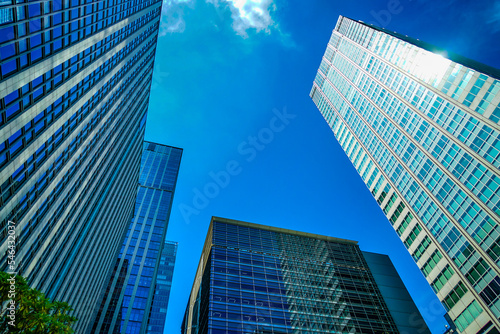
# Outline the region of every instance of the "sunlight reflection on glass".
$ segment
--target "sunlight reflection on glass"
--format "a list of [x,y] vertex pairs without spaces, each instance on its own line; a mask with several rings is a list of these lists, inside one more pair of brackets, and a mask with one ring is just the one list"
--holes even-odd
[[414,72],[413,74],[419,78],[432,85],[439,83],[445,74],[447,69],[451,62],[450,60],[445,58],[443,55],[426,51],[418,54],[417,55],[414,60],[415,66]]

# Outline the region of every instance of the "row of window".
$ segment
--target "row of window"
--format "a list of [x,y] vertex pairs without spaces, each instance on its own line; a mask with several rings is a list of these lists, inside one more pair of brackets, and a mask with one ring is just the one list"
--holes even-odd
[[454,321],[459,331],[463,331],[480,315],[483,311],[479,304],[474,300]]
[[415,226],[404,241],[406,248],[410,248],[410,247],[413,243],[421,231],[422,229],[422,227],[417,223]]
[[[365,131],[367,130],[361,131],[362,130],[358,131],[364,135],[361,136],[368,136],[370,135],[370,131]],[[394,173],[394,175],[396,175],[401,176],[401,172],[399,169],[398,173]],[[455,233],[455,239],[460,235],[457,233]],[[382,147],[381,146],[382,150],[386,150],[384,149],[386,148]],[[487,248],[490,246],[486,245],[485,248]],[[414,189],[417,190],[418,188],[418,187]],[[394,166],[394,164],[391,165]],[[403,184],[405,184],[404,181]],[[445,216],[444,219],[446,219]],[[353,123],[352,121],[351,124]],[[375,150],[370,150],[373,151]],[[397,183],[396,180],[395,182]],[[346,116],[345,118],[347,118]],[[400,184],[399,182],[398,184]],[[474,215],[475,217],[475,214]]]
[[[85,160],[83,165],[90,168],[89,170],[84,170],[83,179],[89,177],[88,172],[92,169],[99,171],[103,169],[95,169],[98,161],[102,158],[102,164],[108,164],[115,161],[115,164],[109,173],[109,181],[105,183],[104,189],[100,189],[96,188],[95,184],[88,182],[85,190],[80,188],[81,183],[73,183],[69,193],[65,194],[59,194],[54,198],[50,198],[53,194],[49,194],[49,207],[55,203],[60,204],[52,214],[51,217],[44,220],[44,223],[51,222],[59,222],[63,221],[65,226],[59,226],[54,224],[57,228],[52,240],[65,240],[60,236],[68,232],[68,224],[73,224],[69,230],[77,236],[77,240],[71,244],[70,248],[64,247],[59,242],[57,255],[54,255],[54,247],[45,247],[44,252],[37,251],[37,255],[41,255],[30,273],[31,278],[41,272],[45,276],[40,278],[43,282],[49,274],[58,271],[59,275],[57,279],[52,281],[51,285],[47,289],[50,298],[54,298],[56,292],[61,293],[59,289],[62,283],[72,279],[67,277],[67,272],[70,267],[64,264],[73,264],[75,259],[79,259],[81,262],[74,265],[79,266],[89,266],[82,261],[80,248],[87,238],[87,233],[93,233],[89,229],[95,229],[102,225],[100,221],[93,220],[92,217],[85,217],[86,211],[86,207],[89,202],[81,199],[87,196],[94,197],[106,194],[116,184],[115,179],[118,173],[127,173],[133,165],[138,165],[139,159],[130,160],[132,165],[122,168],[123,163],[127,159],[116,159],[116,156],[124,152],[114,152],[106,149],[99,150],[96,144],[93,148],[100,152],[110,152],[104,155],[96,154]],[[106,145],[114,141],[117,132],[129,134],[120,138],[135,139],[139,139],[139,133],[133,135],[134,131],[130,127],[134,128],[133,118],[130,114],[130,119],[125,119],[121,125],[125,125],[124,128],[116,129],[116,132],[108,131],[109,138],[98,138],[104,140],[99,143]],[[133,179],[130,174],[125,180],[123,184],[128,185],[128,189],[124,189],[123,195],[132,199],[134,187],[132,181]],[[134,144],[126,148],[124,154],[126,157],[131,150],[135,150],[137,155],[140,148],[140,141],[136,140]],[[81,206],[77,204],[70,206],[70,212],[67,212],[68,205],[75,197],[75,193],[81,190],[81,197],[76,203],[85,203]],[[124,218],[128,210],[124,207],[119,209],[118,217]],[[42,245],[46,244],[50,241],[45,237],[38,236]],[[64,195],[69,195],[71,200],[66,203],[54,199],[68,198]],[[106,242],[114,242],[118,246],[119,238],[118,236],[111,240],[106,240]],[[104,213],[104,220],[108,219],[111,213]],[[62,294],[68,294],[68,286],[66,283],[66,291]],[[60,219],[63,214],[69,219]],[[110,230],[111,235],[117,231]],[[64,255],[65,260],[60,262]],[[98,137],[103,137],[101,133]],[[117,228],[112,225],[112,229]],[[84,220],[88,223],[83,224]],[[75,224],[75,221],[81,223]],[[109,125],[113,125],[112,121]],[[102,205],[101,201],[98,205]],[[47,258],[51,258],[50,262]],[[76,182],[81,182],[81,179]]]
[[[413,182],[409,182],[409,177],[405,171],[397,169],[395,174],[402,180],[392,180],[398,184],[402,184],[405,188],[400,190],[405,194],[412,187],[412,193],[419,192],[420,196],[409,196],[411,203],[418,213],[422,207],[425,211],[423,213],[419,214],[428,225],[431,231],[447,251],[451,250],[455,243],[459,247],[455,247],[455,253],[461,249],[459,245],[466,243],[464,237],[460,235],[454,226],[450,225],[450,223],[442,213],[439,213],[439,210],[434,203],[429,200],[426,194],[421,191],[420,187]],[[416,207],[414,199],[418,199],[422,203]],[[473,261],[477,259],[477,256],[471,256],[467,261]],[[427,212],[431,207],[433,211],[430,216],[427,216]],[[443,229],[447,226],[447,230]],[[444,230],[444,234],[440,232]],[[432,225],[428,223],[433,222]]]
[[460,281],[459,281],[457,285],[449,292],[443,300],[443,303],[447,310],[448,311],[452,309],[458,302],[468,291],[465,285]]
[[396,230],[397,234],[401,237],[404,232],[409,225],[410,225],[412,220],[413,220],[413,215],[409,212],[408,212],[399,226]]
[[383,209],[384,213],[387,215],[394,204],[398,197],[396,192],[393,192],[391,196]]
[[[496,80],[494,80],[494,81],[489,88],[482,99],[479,103],[476,109],[477,112],[481,114],[485,114],[484,113],[491,103],[493,99],[500,91],[500,81]],[[500,118],[492,118],[495,117],[499,115],[495,115],[495,111],[490,117],[490,119],[497,123],[500,119]],[[498,111],[498,106],[497,109]]]
[[438,249],[436,249],[422,267],[421,269],[426,277],[427,277],[441,259],[443,257],[441,253]]
[[452,268],[447,264],[445,267],[431,284],[431,286],[436,293],[438,293],[441,289],[451,278],[454,274],[454,272]]
[[[398,205],[396,209],[390,217],[389,220],[390,221],[393,226],[399,218],[401,214],[404,210],[405,209],[405,205],[403,201],[401,201]],[[405,218],[406,220],[406,217]]]
[[[108,91],[111,90],[118,81],[127,74],[131,67],[135,65],[134,60],[139,60],[143,53],[138,53],[133,58],[124,68],[116,74],[108,81],[108,85],[105,85],[69,119],[61,128],[56,131],[54,135],[36,151],[36,153],[25,162],[4,185],[2,202],[5,204],[21,185],[43,165],[43,161],[49,157],[52,152],[63,142],[63,138],[66,137],[83,122],[94,108],[97,105],[107,97]],[[90,85],[81,82],[75,87],[80,87],[79,90],[72,90],[56,101],[57,107],[53,108],[51,113],[44,111],[37,116],[39,125],[34,127],[34,136],[31,122],[27,133],[27,126],[22,129],[24,136],[19,135],[15,140],[23,144],[17,149],[16,156],[21,151],[22,147],[27,147],[33,139],[41,134],[42,130],[48,128],[51,123],[54,122],[54,117],[62,117],[63,111],[70,108],[71,102],[76,103],[76,101],[83,92],[92,89]],[[103,107],[100,112],[92,116],[92,122],[87,123],[82,136],[85,137],[92,126],[98,123],[100,119],[108,109]],[[107,102],[110,108],[110,103],[114,101],[127,85],[125,84],[121,90],[117,90]],[[127,83],[136,78],[132,74],[128,78]],[[38,183],[44,183],[43,178],[39,178]],[[135,70],[140,72],[140,67]],[[151,58],[152,54],[148,57]]]
[[[377,43],[371,47],[373,51],[386,60],[409,73],[421,79],[432,86],[437,87],[444,78],[444,74],[449,67],[454,66],[451,72],[445,82],[442,91],[446,94],[456,80],[460,72],[464,69],[464,65],[453,63],[447,59],[388,35],[378,32],[374,32],[380,36]],[[466,70],[452,95],[457,100],[470,78],[470,74]],[[472,95],[476,96],[478,91],[476,87],[481,88],[484,84],[484,75],[480,75],[477,81],[471,89]],[[440,66],[429,73],[427,64],[432,62]],[[472,97],[468,94],[463,104],[469,107]],[[482,114],[483,113],[479,107],[474,110]],[[495,122],[499,121],[492,118]]]
[[[446,167],[453,161],[460,161],[460,158],[450,159],[448,160],[446,155],[441,152],[452,147],[449,139],[439,134],[436,129],[431,126],[414,113],[405,113],[412,119],[406,119],[401,112],[398,113],[397,105],[393,102],[390,108],[385,108],[383,104],[380,107],[396,120],[407,132],[411,134]],[[353,104],[358,107],[359,112],[365,117],[387,142],[391,144],[397,151],[401,151],[400,156],[405,156],[405,146],[409,144],[413,151],[418,153],[418,149],[406,139],[405,135],[401,134],[387,119],[372,106],[365,101],[358,92],[354,92],[357,97],[357,102]],[[492,208],[496,208],[500,202],[500,197],[495,195],[496,189],[500,187],[500,179],[490,172],[489,175],[484,176],[481,183],[474,183],[461,181],[487,204]],[[369,96],[374,100],[379,101],[379,99],[375,99],[378,90],[375,83],[372,82]],[[487,133],[482,130],[478,135],[485,138],[485,141],[490,141]],[[465,161],[460,173],[466,173],[469,161]],[[441,144],[431,150],[431,142]],[[469,156],[469,158],[486,171],[475,159]],[[463,150],[453,144],[461,154],[466,154]],[[395,101],[396,97],[391,97]],[[433,137],[433,141],[428,140]]]
[[430,246],[431,242],[430,238],[426,235],[422,240],[421,242],[416,248],[412,256],[414,259],[417,263],[428,248]]
[[487,76],[483,74],[479,74],[479,77],[477,78],[475,83],[466,97],[463,103],[465,105],[469,107],[472,103],[476,97],[483,86],[488,77]]
[[[63,115],[65,111],[78,101],[81,96],[85,96],[85,93],[93,89],[95,85],[103,76],[102,72],[111,71],[110,64],[115,64],[124,58],[125,53],[120,53],[111,58],[109,61],[101,66],[56,101],[46,109],[40,112],[33,120],[29,122],[22,128],[11,136],[8,141],[1,146],[3,149],[0,153],[3,158],[4,162],[11,160],[22,151],[22,147],[27,147],[34,139],[42,134],[45,129]],[[117,82],[127,71],[134,63],[131,61],[108,81],[111,85],[103,87],[75,113],[71,116],[70,120],[72,127],[76,126],[94,105],[97,105],[111,87],[113,82]],[[137,53],[134,58],[140,57],[143,53]],[[63,129],[58,129],[56,135]]]
[[[104,17],[104,10],[91,15],[84,19],[75,20],[70,23],[60,23],[62,20],[62,13],[54,14],[51,21],[47,17],[16,25],[7,27],[0,31],[0,35],[5,36],[2,51],[9,57],[17,54],[16,58],[6,61],[2,58],[1,72],[1,78],[3,79],[20,71],[27,66],[58,52],[71,45],[75,44],[93,34],[104,29],[108,26],[116,23],[153,4],[156,0],[141,1],[133,0],[138,3],[136,7],[127,9],[119,13]],[[31,31],[36,31],[25,39],[27,28]],[[154,12],[154,16],[160,15],[158,7]],[[6,41],[17,41],[9,46]],[[70,12],[65,13],[69,20]],[[49,4],[53,2],[47,2],[44,4]]]
[[[479,236],[479,234],[476,234],[478,237],[475,239],[479,242],[477,243],[484,241],[484,240],[490,232],[491,234],[491,229],[487,229],[482,235],[482,237]],[[463,89],[466,85],[462,82],[463,83],[458,85],[458,86],[453,93],[456,96],[454,97],[458,97],[461,94],[460,89]],[[487,136],[483,136],[483,142],[486,142],[486,140],[489,140]],[[485,222],[483,219],[483,223],[486,222],[486,225],[484,224],[481,225],[484,226],[490,226],[487,224],[488,220],[486,218]],[[488,250],[491,250],[491,243],[490,241],[490,245],[485,245]],[[477,88],[482,88],[479,86],[482,86],[481,81],[480,83],[478,79],[478,86],[476,89],[477,91]],[[462,79],[464,79],[464,83],[465,82],[467,78],[467,74],[465,74]],[[467,137],[462,137],[464,138],[458,138],[461,139],[463,141],[467,140]],[[479,193],[485,190],[480,188]],[[473,214],[472,217],[473,219],[475,216],[475,214]],[[484,201],[486,200],[484,198],[480,198]],[[483,231],[480,228],[479,232]],[[496,258],[498,258],[498,256],[493,257]],[[476,151],[478,150],[473,147]],[[481,221],[481,219],[478,220]],[[445,239],[442,240],[445,241]],[[476,226],[478,225],[477,223]],[[483,249],[485,248],[484,246]]]
[[[77,191],[81,190],[79,187],[81,181],[87,177],[89,172],[94,166],[99,157],[99,153],[89,157],[87,155],[92,148],[95,148],[99,152],[99,148],[95,147],[94,143],[90,143],[90,146],[86,146],[86,148],[91,148],[86,150],[85,155],[80,158],[79,163],[83,162],[88,163],[83,171],[81,167],[80,169],[81,173],[76,174],[78,178],[69,191],[67,198],[72,199]],[[50,220],[46,220],[52,223],[46,226],[45,226],[41,234],[37,236],[37,242],[31,244],[30,251],[33,251],[33,254],[39,254],[40,251],[36,248],[42,246],[46,240],[46,232],[51,230],[56,224],[52,222],[59,222],[58,218],[64,213],[68,203],[63,202],[52,215]],[[36,263],[35,268],[31,271],[31,275],[35,275],[39,270],[40,272],[42,266],[48,263],[51,265],[43,272],[47,273],[51,273],[55,270],[54,266],[58,261],[53,260],[51,261],[46,260],[50,257],[52,250],[51,248],[46,248]],[[61,236],[66,232],[68,227],[67,225],[75,222],[70,218],[75,215],[77,210],[80,209],[78,205],[74,205],[68,215],[68,219],[64,219],[64,226],[59,226],[54,236],[53,235],[54,240],[62,240]],[[100,139],[102,145],[106,146],[110,138],[103,138],[99,135],[92,140],[96,142]],[[38,219],[43,219],[46,212],[41,209],[37,211],[34,217]],[[53,192],[48,197],[48,203],[54,202],[54,197],[60,195]],[[23,260],[23,264],[28,265],[31,261],[31,260],[27,253]],[[89,193],[89,189],[83,189],[81,195],[81,196],[85,196]],[[78,226],[82,230],[86,230],[90,225],[88,224]],[[107,155],[107,161],[113,161],[113,157]],[[74,251],[71,258],[66,261],[71,262],[76,253]],[[92,196],[97,196],[95,188],[91,195]],[[133,124],[130,119],[125,123],[129,125]],[[93,187],[92,183],[87,184],[86,188]],[[85,235],[85,231],[80,231],[78,235]],[[108,128],[114,122],[110,122],[104,129]],[[112,137],[115,135],[108,132],[108,137]],[[67,175],[68,178],[73,175]],[[52,284],[56,284],[54,280]],[[83,211],[80,211],[80,216]],[[36,222],[39,224],[40,220]]]
[[[0,125],[6,124],[13,119],[18,113],[26,110],[38,100],[69,80],[74,77],[84,69],[87,68],[97,60],[102,58],[115,56],[106,53],[111,49],[126,38],[131,35],[154,18],[150,13],[144,16],[93,45],[53,68],[24,86],[8,94],[4,98],[0,100],[2,108],[7,110],[3,113],[0,121]],[[154,26],[136,38],[143,40],[150,34],[155,32]]]
[[[72,185],[69,192],[73,193],[79,190],[80,181],[76,181],[72,183],[68,182],[80,168],[83,163],[89,162],[89,151],[95,148],[96,143],[100,140],[103,144],[102,131],[92,138],[91,142],[84,148],[77,160],[75,160],[64,176],[59,181],[54,189],[46,196],[44,201],[30,220],[25,224],[18,241],[18,245],[21,249],[24,244],[42,221],[45,214],[56,197],[64,191],[67,185]],[[23,259],[23,265],[27,265],[31,262],[31,258],[36,252],[38,248],[58,220],[57,217],[63,213],[65,209],[65,203],[70,201],[73,197],[68,195],[54,214],[54,219],[46,220],[51,223],[47,225],[43,229],[42,234],[37,237],[37,241],[30,241],[30,246]],[[13,215],[20,221],[27,209],[27,203],[12,212],[8,219],[13,219]],[[67,149],[71,154],[84,140],[75,138],[72,143]],[[78,172],[78,179],[84,180],[90,168],[94,166],[90,161],[85,170]],[[114,123],[115,117],[110,117],[100,130],[105,132]],[[64,231],[66,227],[62,226],[58,229],[56,237]],[[109,101],[105,109],[111,107],[116,100],[114,99]],[[114,113],[115,114],[124,112],[122,108],[118,106]],[[53,171],[47,170],[52,179],[56,176]],[[40,190],[36,192],[37,197],[44,196]],[[90,160],[96,160],[100,155],[93,155]],[[63,220],[68,224],[70,220]],[[128,101],[124,100],[122,106]],[[39,264],[46,263],[41,260]],[[85,133],[93,133],[90,130]],[[113,136],[111,132],[108,136]],[[70,161],[69,156],[66,161]],[[91,186],[90,182],[87,187]],[[35,204],[32,201],[31,205]]]
[[143,168],[138,182],[142,185],[152,187],[173,191],[173,188],[178,171],[180,158],[182,153],[180,150],[172,148],[168,153],[156,153],[146,150],[144,152],[141,163],[142,168]]
[[[379,76],[371,70],[369,64],[367,68],[369,73],[374,74],[380,81],[424,113],[444,129],[478,153],[487,159],[490,163],[494,163],[499,154],[500,149],[499,134],[479,121],[471,115],[461,110],[449,102],[445,103],[443,98],[406,77],[401,81],[402,75],[391,70],[391,74],[386,76]],[[400,111],[402,106],[401,102],[395,103],[388,100],[387,102],[394,111]],[[365,75],[358,85],[368,91],[367,86],[364,82],[371,82]],[[372,83],[370,91],[375,89],[375,95],[378,95],[377,87],[380,90],[380,85]],[[375,58],[375,63],[384,68],[388,68],[388,66]],[[431,108],[430,100],[437,102]],[[475,129],[475,127],[482,128],[485,133]],[[385,111],[387,105],[380,105]],[[397,113],[392,118],[397,119],[399,117]],[[401,125],[409,124],[408,119]],[[406,89],[409,83],[411,88]],[[425,95],[425,99],[420,98]],[[409,115],[414,114],[411,111]],[[389,94],[390,97],[394,95]]]

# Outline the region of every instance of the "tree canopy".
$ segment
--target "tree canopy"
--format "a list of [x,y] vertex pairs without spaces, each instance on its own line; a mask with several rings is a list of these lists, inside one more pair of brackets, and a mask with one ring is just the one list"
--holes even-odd
[[68,314],[72,309],[68,303],[56,301],[51,301],[41,292],[30,287],[23,276],[16,275],[14,280],[12,275],[5,272],[0,272],[0,293],[2,309],[0,323],[0,333],[54,333],[58,334],[75,333],[70,326],[78,319]]

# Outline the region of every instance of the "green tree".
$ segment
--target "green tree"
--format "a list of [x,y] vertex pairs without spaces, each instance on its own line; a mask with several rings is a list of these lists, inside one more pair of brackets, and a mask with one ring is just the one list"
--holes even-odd
[[[55,301],[51,302],[43,293],[35,289],[30,288],[23,276],[16,275],[15,278],[15,290],[12,289],[12,284],[14,280],[11,279],[12,275],[4,272],[0,272],[0,293],[2,309],[0,323],[0,333],[54,333],[59,334],[74,333],[70,326],[78,319],[68,314],[72,309],[67,303]],[[15,319],[9,315],[15,308]],[[10,303],[12,299],[16,304]]]

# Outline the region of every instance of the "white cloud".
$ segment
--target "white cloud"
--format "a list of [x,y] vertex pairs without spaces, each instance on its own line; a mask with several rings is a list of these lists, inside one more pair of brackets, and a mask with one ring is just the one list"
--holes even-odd
[[269,34],[271,32],[270,28],[275,26],[275,24],[271,17],[271,12],[275,10],[275,5],[273,4],[273,0],[205,0],[209,3],[211,3],[217,6],[222,2],[227,4],[230,8],[232,14],[231,16],[233,20],[233,28],[237,34],[244,37],[248,37],[247,30],[250,29],[254,29],[258,32],[263,31]]
[[[264,32],[268,34],[272,32],[277,33],[284,46],[289,47],[295,47],[295,44],[290,35],[281,31],[279,25],[272,19],[271,15],[276,9],[276,5],[272,2],[275,0],[163,0],[162,15],[159,36],[164,36],[171,33],[182,33],[185,29],[186,25],[183,17],[185,8],[195,9],[194,8],[197,1],[204,1],[217,7],[221,5],[230,9],[233,29],[236,33],[244,38],[248,38],[248,30],[253,29],[257,32]],[[219,30],[219,26],[215,22],[213,25],[214,29]]]
[[185,5],[189,5],[195,0],[163,0],[162,13],[159,36],[164,36],[170,33],[184,32],[185,27],[185,23],[183,17],[184,12],[183,11]]

